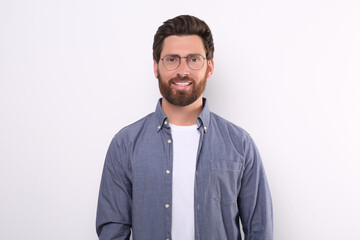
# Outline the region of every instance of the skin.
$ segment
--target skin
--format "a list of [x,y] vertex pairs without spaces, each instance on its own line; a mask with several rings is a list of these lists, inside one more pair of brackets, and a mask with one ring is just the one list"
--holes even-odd
[[[158,64],[155,60],[154,63],[154,71],[155,77],[167,84],[171,83],[170,88],[174,93],[179,92],[183,94],[189,94],[193,89],[195,84],[200,84],[201,81],[205,81],[212,76],[214,69],[214,63],[213,59],[206,61],[202,69],[197,70],[193,70],[189,68],[184,58],[182,60],[180,65],[176,70],[168,71],[163,65],[161,59]],[[202,98],[203,94],[201,91],[199,98],[192,103],[186,106],[179,106],[172,104],[163,97],[162,102],[162,109],[167,116],[170,123],[180,126],[186,126],[195,125],[203,106],[203,100]],[[161,58],[169,54],[176,54],[183,57],[187,56],[190,54],[201,54],[202,56],[206,56],[206,52],[201,38],[196,35],[190,35],[180,36],[175,35],[164,38],[163,47],[160,57]],[[179,86],[174,84],[172,79],[179,78],[188,77],[195,83],[187,86]]]

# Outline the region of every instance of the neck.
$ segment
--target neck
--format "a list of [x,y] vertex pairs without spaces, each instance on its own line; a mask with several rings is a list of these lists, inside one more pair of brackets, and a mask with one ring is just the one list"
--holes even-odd
[[186,126],[195,125],[197,122],[197,118],[201,112],[203,107],[203,100],[201,95],[195,102],[187,106],[177,106],[170,103],[164,98],[162,98],[162,108],[168,119],[170,123],[180,126]]

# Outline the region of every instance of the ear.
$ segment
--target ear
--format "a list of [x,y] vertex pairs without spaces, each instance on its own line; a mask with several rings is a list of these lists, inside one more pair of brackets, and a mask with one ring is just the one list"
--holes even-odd
[[208,67],[208,71],[207,78],[210,78],[212,75],[214,71],[214,62],[212,58],[211,60],[209,60],[207,61]]
[[157,79],[158,77],[158,62],[157,64],[156,60],[154,60],[154,74]]

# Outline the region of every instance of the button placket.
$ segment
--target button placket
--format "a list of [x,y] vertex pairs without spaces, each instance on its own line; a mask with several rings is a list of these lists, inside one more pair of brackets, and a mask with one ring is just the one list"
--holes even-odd
[[165,238],[172,239],[170,238],[171,234],[171,218],[172,210],[171,212],[172,192],[172,179],[171,174],[173,162],[173,146],[172,141],[171,130],[169,126],[169,121],[165,120],[161,129],[163,130],[162,133],[162,137],[164,142],[164,146],[166,150],[166,157],[164,160],[164,167],[163,171],[164,177],[164,192],[165,194],[163,200],[165,228],[166,233]]

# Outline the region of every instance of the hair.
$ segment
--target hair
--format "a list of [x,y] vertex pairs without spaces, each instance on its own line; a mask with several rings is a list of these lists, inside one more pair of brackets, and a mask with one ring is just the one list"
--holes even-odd
[[163,48],[163,42],[166,37],[173,35],[197,35],[202,38],[206,53],[206,58],[209,60],[213,59],[214,50],[214,46],[212,34],[210,29],[206,23],[198,18],[193,16],[187,15],[181,15],[171,19],[165,21],[158,29],[154,37],[153,48],[153,59],[157,62],[159,62],[161,52]]

